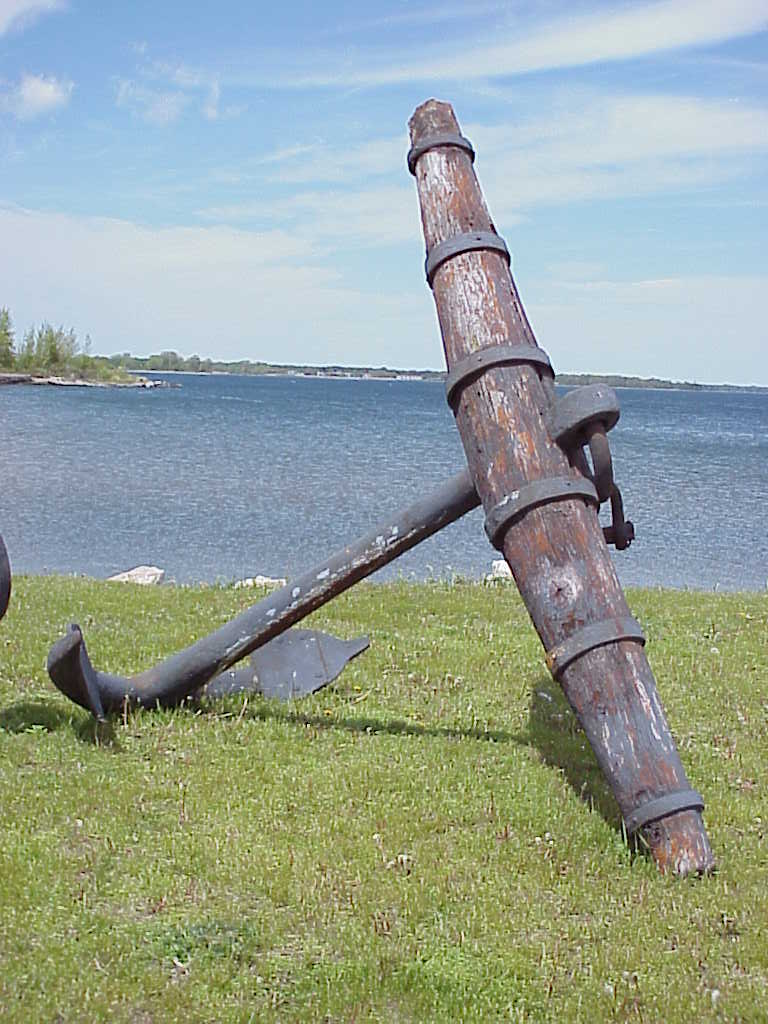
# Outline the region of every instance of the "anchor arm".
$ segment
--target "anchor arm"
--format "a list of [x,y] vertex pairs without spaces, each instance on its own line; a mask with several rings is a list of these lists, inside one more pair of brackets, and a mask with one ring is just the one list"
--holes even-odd
[[177,705],[216,676],[342,592],[478,506],[479,500],[469,473],[465,470],[442,485],[438,490],[388,519],[378,528],[340,550],[308,572],[269,595],[209,635],[157,665],[131,678],[98,671],[91,664],[80,627],[72,623],[65,635],[51,647],[46,665],[53,684],[74,702],[87,709],[99,720],[126,705],[148,707]]

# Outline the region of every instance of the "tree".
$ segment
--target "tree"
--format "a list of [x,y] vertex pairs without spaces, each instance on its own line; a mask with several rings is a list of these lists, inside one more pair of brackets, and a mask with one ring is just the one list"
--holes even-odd
[[14,345],[15,339],[13,326],[10,313],[7,307],[2,307],[0,310],[0,367],[5,368],[12,368],[15,360],[15,349]]
[[80,353],[80,347],[76,334],[72,329],[65,331],[63,327],[55,328],[47,322],[36,328],[32,327],[25,333],[15,359],[16,367],[20,369],[54,370],[68,368]]

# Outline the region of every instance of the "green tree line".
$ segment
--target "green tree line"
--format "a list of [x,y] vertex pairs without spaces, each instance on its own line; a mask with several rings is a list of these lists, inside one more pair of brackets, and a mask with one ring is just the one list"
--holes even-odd
[[426,379],[441,379],[445,373],[430,370],[404,371],[382,367],[355,367],[332,364],[319,366],[300,364],[281,364],[247,360],[226,361],[203,358],[196,354],[186,357],[173,350],[166,350],[146,357],[124,353],[109,357],[111,363],[126,369],[145,372],[158,372],[233,373],[251,375],[288,373],[297,373],[309,376],[317,375],[346,377],[363,375],[379,378],[390,379],[414,373]]
[[9,309],[3,306],[0,310],[0,371],[89,379],[114,380],[127,375],[106,358],[91,355],[91,341],[89,335],[82,344],[73,329],[53,326],[47,322],[29,328],[18,343]]

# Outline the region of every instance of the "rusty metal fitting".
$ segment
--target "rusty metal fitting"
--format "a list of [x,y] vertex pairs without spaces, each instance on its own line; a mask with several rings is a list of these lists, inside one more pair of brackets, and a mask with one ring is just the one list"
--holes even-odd
[[554,380],[554,372],[548,356],[543,350],[528,344],[502,345],[487,347],[474,352],[454,365],[447,375],[445,385],[447,402],[453,409],[455,400],[461,388],[484,371],[492,367],[514,364],[530,364],[535,366],[539,372],[547,373]]
[[552,403],[546,419],[548,431],[552,439],[569,455],[585,445],[589,446],[592,463],[592,478],[601,504],[610,499],[612,523],[603,529],[605,542],[618,550],[625,550],[635,538],[634,525],[624,519],[622,496],[614,480],[612,458],[607,434],[618,422],[620,414],[618,397],[613,389],[605,385],[587,385],[574,389]]
[[415,176],[416,170],[416,164],[422,155],[432,149],[440,147],[448,147],[459,148],[468,154],[473,163],[475,158],[475,151],[470,141],[460,134],[454,133],[441,133],[426,138],[409,150],[407,157],[407,163],[410,173]]
[[674,814],[689,810],[703,811],[705,806],[702,796],[696,790],[688,789],[666,794],[642,804],[624,818],[625,827],[628,835],[645,826]]
[[596,490],[590,481],[584,478],[564,477],[544,478],[534,481],[507,495],[488,512],[485,523],[485,529],[491,543],[499,550],[503,549],[504,536],[508,527],[520,519],[531,509],[556,501],[579,498],[596,506],[599,504]]
[[610,526],[603,528],[604,537],[607,544],[615,546],[618,551],[627,549],[635,538],[635,530],[632,522],[624,519],[623,502],[620,490],[614,483],[610,496],[612,522]]
[[550,437],[566,451],[583,445],[587,441],[584,432],[591,424],[598,423],[602,424],[606,432],[611,430],[619,420],[620,410],[618,398],[614,389],[604,385],[586,385],[575,388],[555,401],[547,414],[546,423]]
[[545,657],[548,666],[554,678],[558,679],[564,670],[575,660],[593,649],[621,641],[627,640],[645,644],[645,637],[639,622],[630,616],[605,620],[584,627],[548,651]]
[[457,235],[437,244],[429,250],[425,263],[425,272],[430,288],[432,288],[434,276],[438,268],[450,259],[462,254],[475,251],[492,251],[504,257],[509,267],[510,261],[510,253],[502,237],[491,231],[476,231]]

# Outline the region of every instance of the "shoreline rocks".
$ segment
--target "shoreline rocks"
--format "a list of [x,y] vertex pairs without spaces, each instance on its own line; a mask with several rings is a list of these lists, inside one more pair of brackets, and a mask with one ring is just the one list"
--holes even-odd
[[513,576],[508,564],[504,559],[492,560],[491,572],[485,576],[485,582],[490,583],[490,582],[503,581],[513,582]]
[[[165,570],[157,566],[145,565],[140,565],[133,568],[113,575],[107,578],[107,582],[128,582],[143,585],[155,585],[163,583],[166,575]],[[230,584],[234,589],[250,589],[260,587],[272,589],[283,587],[287,585],[287,578],[258,574],[252,577],[248,577],[235,581]],[[505,560],[500,559],[492,561],[491,572],[475,582],[493,583],[500,582],[514,582],[513,576]]]
[[182,385],[160,380],[151,380],[143,377],[127,382],[89,380],[81,378],[69,378],[57,376],[36,376],[32,374],[6,373],[0,373],[0,385],[28,384],[35,385],[48,385],[62,387],[117,388],[144,389],[149,389],[173,387],[177,388]]
[[125,582],[134,583],[142,585],[154,585],[162,583],[165,578],[165,570],[156,566],[140,565],[126,571],[108,577],[108,581],[117,582]]
[[285,586],[287,582],[287,578],[275,578],[259,574],[254,577],[250,577],[237,581],[233,585],[235,589],[240,589],[264,586],[269,587],[280,587]]

